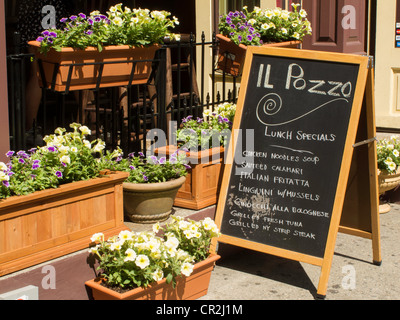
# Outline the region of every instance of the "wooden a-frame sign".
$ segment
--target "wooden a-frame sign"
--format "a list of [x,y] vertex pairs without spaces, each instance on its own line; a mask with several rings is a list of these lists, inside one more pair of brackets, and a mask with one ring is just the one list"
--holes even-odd
[[362,56],[303,50],[272,48],[248,47],[231,139],[226,154],[224,172],[216,214],[216,222],[221,231],[221,236],[212,242],[212,250],[216,252],[218,242],[234,245],[322,267],[316,296],[323,299],[326,295],[329,275],[333,257],[337,233],[342,232],[372,240],[374,264],[381,264],[376,153],[376,134],[373,95],[373,71],[368,57]]

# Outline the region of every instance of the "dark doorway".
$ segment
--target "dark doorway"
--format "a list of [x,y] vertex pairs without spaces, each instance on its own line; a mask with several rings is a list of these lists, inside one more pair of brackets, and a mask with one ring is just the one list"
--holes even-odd
[[135,8],[146,8],[150,10],[165,10],[171,12],[171,16],[176,16],[179,20],[180,24],[175,28],[173,32],[185,34],[196,33],[195,12],[195,0],[167,0],[169,1],[161,0],[135,0]]

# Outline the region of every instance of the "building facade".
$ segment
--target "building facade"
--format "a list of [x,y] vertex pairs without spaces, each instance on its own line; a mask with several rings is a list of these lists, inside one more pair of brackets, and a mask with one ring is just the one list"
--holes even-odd
[[[303,49],[329,51],[369,55],[374,56],[376,79],[376,117],[377,127],[383,130],[400,130],[400,7],[399,0],[302,0],[302,6],[308,13],[313,29],[313,35],[304,41]],[[181,23],[176,31],[182,33],[193,33],[197,40],[201,39],[203,31],[207,41],[211,40],[213,32],[217,32],[218,21],[219,15],[230,10],[241,9],[244,5],[265,8],[273,8],[277,6],[289,9],[291,3],[301,1],[281,0],[172,0],[168,1],[160,0],[101,1],[97,0],[93,1],[74,0],[69,2],[75,11],[89,11],[100,7],[105,10],[111,5],[121,2],[131,7],[137,7],[168,10],[178,17]],[[9,148],[8,93],[8,87],[6,58],[11,46],[12,31],[15,26],[19,2],[24,0],[5,0],[0,2],[0,44],[8,43],[0,47],[0,106],[2,117],[0,117],[0,160]],[[205,60],[206,70],[212,70],[212,52],[210,49]],[[43,19],[47,13],[43,13]]]

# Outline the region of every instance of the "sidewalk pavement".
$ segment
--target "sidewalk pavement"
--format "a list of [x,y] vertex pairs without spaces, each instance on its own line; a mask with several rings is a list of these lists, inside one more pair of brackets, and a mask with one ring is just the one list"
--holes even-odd
[[[318,285],[321,268],[311,265],[220,243],[218,252],[221,256],[212,274],[208,294],[198,299],[203,301],[218,300],[314,300]],[[392,209],[389,213],[380,215],[382,266],[372,265],[372,241],[344,234],[338,234],[328,285],[326,300],[397,300],[400,296],[400,279],[399,275],[400,253],[398,246],[400,242],[400,204],[392,204]],[[39,286],[39,300],[87,300],[88,296],[84,285],[85,281],[93,278],[94,273],[87,264],[87,249],[74,254],[61,258],[0,278],[0,294],[29,285]],[[55,268],[57,277],[56,288],[52,290],[42,288],[43,280],[46,275],[43,269],[47,264]],[[210,207],[205,210],[197,212],[189,210],[177,210],[176,215],[193,217],[201,220],[204,215],[214,217],[215,207]],[[135,231],[152,227],[148,225],[126,224]]]
[[[220,244],[218,252],[222,257],[213,272],[208,293],[202,300],[314,300],[318,286],[321,268],[313,265],[285,259],[245,249]],[[400,204],[391,204],[392,208],[389,213],[380,215],[380,223],[382,264],[378,267],[372,263],[372,244],[371,240],[339,233],[337,239],[328,285],[326,300],[398,300],[400,296]]]

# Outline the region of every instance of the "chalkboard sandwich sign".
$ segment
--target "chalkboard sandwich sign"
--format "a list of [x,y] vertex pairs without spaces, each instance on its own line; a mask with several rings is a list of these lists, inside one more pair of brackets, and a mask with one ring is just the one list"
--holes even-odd
[[231,160],[226,163],[215,220],[223,233],[218,241],[320,266],[322,270],[318,295],[324,296],[344,199],[368,72],[368,57],[302,50],[250,47],[247,54],[228,154],[233,155]]

